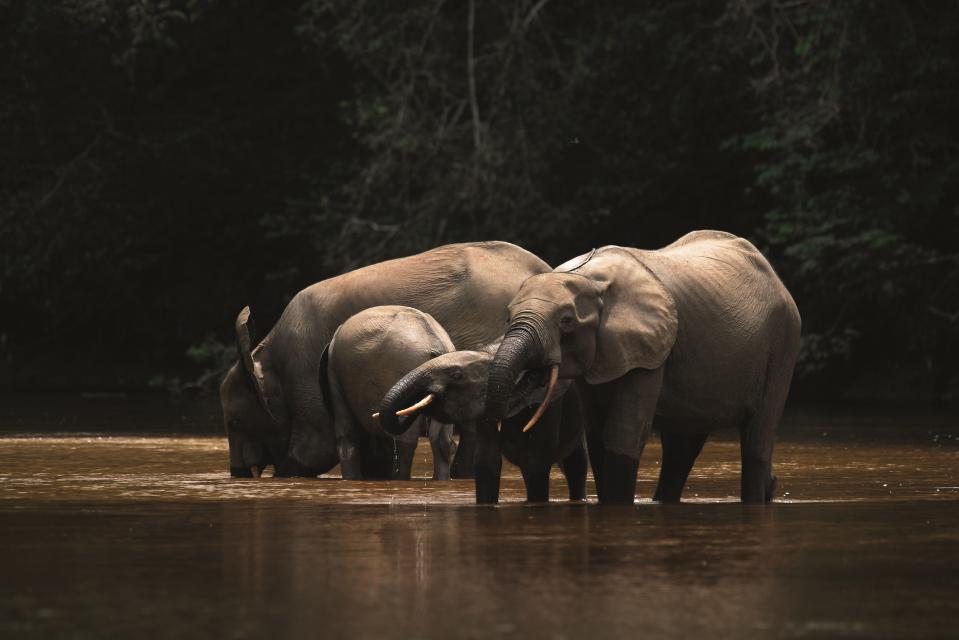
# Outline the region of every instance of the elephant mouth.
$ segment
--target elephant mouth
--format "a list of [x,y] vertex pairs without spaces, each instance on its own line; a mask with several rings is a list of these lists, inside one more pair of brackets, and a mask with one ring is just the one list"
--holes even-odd
[[547,388],[551,366],[542,367],[524,370],[519,374],[508,405],[507,417],[512,417],[530,405],[540,403],[545,395]]

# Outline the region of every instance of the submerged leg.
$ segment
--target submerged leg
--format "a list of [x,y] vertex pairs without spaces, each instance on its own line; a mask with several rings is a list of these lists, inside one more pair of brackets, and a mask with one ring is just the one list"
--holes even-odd
[[412,466],[419,437],[421,430],[421,426],[418,420],[422,420],[426,418],[418,417],[406,432],[398,436],[393,439],[393,451],[392,466],[390,478],[396,480],[409,480],[411,477]]
[[573,501],[581,501],[586,500],[587,458],[584,436],[581,436],[580,441],[569,455],[559,463],[565,477],[569,492],[569,499]]
[[661,431],[662,449],[662,465],[656,490],[653,499],[660,502],[679,502],[690,471],[707,438],[707,434],[678,434],[671,430],[665,428]]
[[449,480],[451,476],[450,466],[453,448],[452,432],[454,427],[449,424],[445,424],[433,419],[429,419],[428,435],[431,446],[433,461],[433,480]]
[[531,465],[521,466],[521,471],[527,491],[527,502],[548,502],[549,498],[549,480],[551,465]]
[[459,434],[459,443],[456,449],[450,471],[451,478],[459,479],[469,479],[474,478],[474,460],[476,453],[476,426],[474,422],[457,425],[457,429]]
[[498,503],[502,460],[499,438],[495,422],[482,420],[477,423],[477,438],[475,452],[475,480],[476,502],[480,504]]
[[603,465],[603,488],[600,498],[601,503],[618,504],[632,504],[634,500],[639,461],[651,428],[663,377],[663,369],[653,370],[634,369],[620,378],[604,385],[600,391],[600,399],[607,407],[602,433],[605,450]]

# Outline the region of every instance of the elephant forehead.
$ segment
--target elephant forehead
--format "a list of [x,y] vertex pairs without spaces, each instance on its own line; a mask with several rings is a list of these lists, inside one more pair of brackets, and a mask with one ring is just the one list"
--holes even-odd
[[477,362],[485,362],[491,359],[491,355],[483,352],[473,351],[455,351],[432,358],[430,365],[434,367],[461,366],[465,366]]
[[556,305],[570,303],[581,293],[593,291],[594,288],[586,277],[577,274],[555,273],[550,273],[534,276],[526,280],[509,307],[526,306],[535,301]]

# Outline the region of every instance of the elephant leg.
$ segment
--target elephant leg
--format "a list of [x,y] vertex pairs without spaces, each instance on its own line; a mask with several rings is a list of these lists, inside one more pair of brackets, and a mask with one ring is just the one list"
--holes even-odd
[[495,422],[483,419],[476,424],[477,437],[474,460],[476,501],[479,504],[489,504],[498,502],[499,495],[502,458],[498,431]]
[[679,502],[690,471],[707,438],[708,434],[693,434],[689,435],[678,433],[661,425],[662,456],[662,464],[658,483],[654,496],[654,501],[672,503]]
[[329,407],[332,413],[333,429],[336,441],[336,449],[341,469],[341,477],[346,480],[359,480],[363,477],[361,456],[361,443],[363,431],[354,419],[353,415],[346,401],[337,377],[331,373],[327,378]]
[[797,337],[790,340],[787,336],[782,342],[781,350],[771,354],[762,402],[758,410],[746,419],[741,427],[740,440],[742,466],[741,485],[741,500],[745,503],[760,503],[772,501],[777,482],[772,472],[772,460],[775,436],[790,387],[798,344]]
[[600,496],[600,502],[608,504],[632,504],[634,500],[639,461],[651,428],[664,373],[661,367],[655,370],[634,369],[618,379],[604,385],[600,395],[608,407],[602,434],[605,451],[603,465],[603,490]]
[[569,492],[569,499],[572,501],[586,501],[587,457],[584,436],[581,436],[579,442],[570,454],[560,462],[560,467],[565,477]]
[[747,419],[740,430],[741,475],[741,501],[745,503],[762,503],[771,501],[776,485],[776,479],[772,472],[772,458],[775,430],[779,415],[774,422],[770,422],[770,416],[764,410]]
[[457,425],[460,438],[459,443],[456,449],[450,472],[452,478],[461,479],[471,479],[475,477],[474,466],[474,461],[476,453],[476,426],[473,422]]
[[418,417],[406,432],[392,439],[392,461],[390,478],[394,480],[410,480],[415,452],[422,429],[422,421],[427,419],[424,417]]
[[445,424],[429,418],[429,428],[428,433],[433,459],[433,480],[449,480],[451,476],[450,465],[452,456],[453,444],[452,434],[453,426],[449,424]]
[[359,438],[354,427],[351,433],[345,434],[337,437],[337,450],[340,461],[342,478],[346,480],[362,480],[361,448]]
[[529,464],[521,467],[521,471],[525,484],[527,495],[527,502],[548,502],[549,498],[549,484],[551,465],[533,464]]
[[605,446],[603,442],[602,429],[606,418],[602,403],[599,399],[596,388],[580,383],[579,388],[583,411],[586,419],[585,437],[589,463],[592,469],[595,484],[599,501],[603,502],[604,476]]
[[375,479],[380,480],[392,478],[394,454],[394,446],[392,438],[381,437],[365,434],[361,439],[361,461],[362,477],[366,479]]

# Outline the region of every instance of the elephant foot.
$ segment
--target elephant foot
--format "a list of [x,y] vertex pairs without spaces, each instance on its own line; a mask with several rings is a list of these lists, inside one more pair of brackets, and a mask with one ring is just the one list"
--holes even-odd
[[476,504],[494,504],[498,502],[500,485],[500,469],[485,465],[477,465],[476,482],[475,480]]
[[600,504],[627,504],[631,506],[634,502],[639,460],[630,456],[606,451],[604,465],[604,479],[605,489],[600,497]]
[[274,477],[294,477],[315,478],[318,474],[315,470],[311,469],[292,457],[287,457],[281,464],[276,467]]
[[676,504],[680,502],[680,492],[668,492],[659,487],[658,486],[653,498],[654,501],[665,504]]
[[742,461],[741,484],[741,502],[752,504],[762,504],[770,501],[775,490],[776,480],[771,471],[771,463],[760,458],[744,457]]
[[526,488],[527,494],[527,502],[532,503],[541,503],[549,501],[549,482],[550,466],[544,468],[540,467],[520,467]]
[[251,468],[241,467],[234,467],[230,466],[230,473],[231,477],[236,478],[253,478],[253,474]]
[[778,480],[776,476],[771,474],[768,481],[766,490],[765,499],[766,502],[771,502],[775,495],[778,483]]

